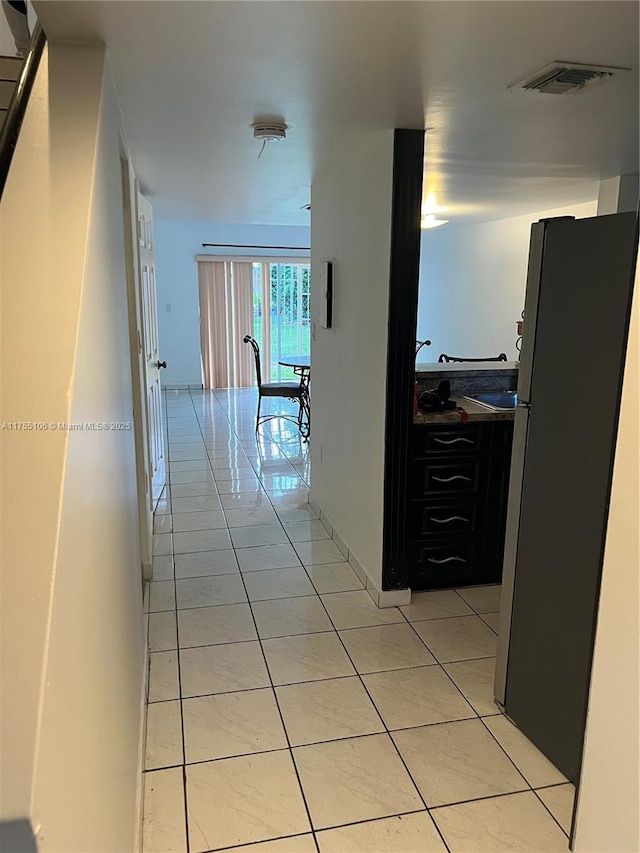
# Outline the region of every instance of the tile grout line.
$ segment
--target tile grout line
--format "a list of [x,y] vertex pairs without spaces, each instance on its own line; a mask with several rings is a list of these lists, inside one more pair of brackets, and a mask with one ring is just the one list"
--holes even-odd
[[[415,782],[396,746],[392,736],[392,731],[396,731],[411,730],[415,728],[419,728],[440,724],[438,723],[431,723],[424,726],[411,726],[400,729],[389,730],[369,692],[363,680],[362,676],[354,665],[350,655],[343,642],[340,633],[327,610],[326,606],[315,584],[308,571],[309,565],[301,564],[314,590],[322,605],[333,627],[333,631],[337,636],[348,658],[355,670],[355,674],[359,679],[368,697],[380,719],[384,729],[384,733],[389,735],[399,757],[420,798],[424,803],[427,814],[430,810]],[[473,706],[444,667],[444,666],[431,651],[427,643],[417,632],[413,624],[406,615],[400,611],[405,622],[393,623],[391,624],[407,624],[411,625],[413,632],[427,649],[433,656],[435,663],[428,666],[436,665],[443,671],[449,680],[460,694],[464,701],[468,704],[474,715],[473,717],[463,719],[479,719],[483,721],[484,729],[490,734],[501,750],[506,756],[523,779],[521,772],[513,759],[512,759],[493,734],[484,721],[483,717]],[[313,825],[310,819],[310,815],[300,780],[295,763],[295,758],[293,758],[293,749],[290,743],[289,737],[280,708],[276,691],[273,682],[264,651],[263,644],[263,638],[260,637],[257,630],[257,625],[253,612],[252,603],[259,603],[246,600],[249,606],[252,616],[260,644],[264,661],[265,663],[271,684],[271,689],[279,709],[281,722],[288,745],[288,749],[293,759],[296,773],[307,811],[314,839],[317,847],[317,841],[315,835],[316,830],[313,829]],[[491,799],[500,796],[508,796],[514,793],[522,793],[523,791],[509,792],[503,794],[493,794],[486,797],[479,797],[454,803],[449,803],[433,807],[435,809],[445,808],[463,803],[474,802],[486,799]],[[284,527],[284,523],[277,513],[277,506],[283,506],[274,504],[271,500],[271,496],[267,492],[263,483],[261,483],[261,491],[267,493],[267,497],[272,506],[276,511],[277,521],[283,529],[296,554],[295,544],[289,535],[286,527]],[[537,794],[536,790],[524,778],[529,790],[536,794],[537,799],[543,805],[545,809],[551,816],[555,823],[557,823],[565,836],[566,834],[565,830],[560,826],[559,822],[550,811],[546,805]],[[320,741],[305,745],[311,746],[324,743],[328,743],[362,737],[372,736],[372,734],[357,735],[343,738],[334,738],[328,741]],[[492,627],[486,623],[481,614],[476,611],[458,592],[454,587],[454,590],[462,600],[472,611],[474,615],[480,618],[485,625],[494,633],[496,633]],[[311,596],[287,596],[283,598],[261,599],[264,601],[277,601],[303,597],[313,597]],[[565,782],[560,782],[555,784],[540,786],[541,789],[553,787],[559,787],[569,783]],[[283,637],[294,636],[306,636],[310,633],[316,634],[319,633],[331,633],[330,631],[322,632],[307,632],[303,635],[283,635]],[[295,684],[314,683],[319,680],[332,680],[330,679],[315,679],[311,681],[293,682]],[[457,663],[469,660],[488,659],[485,655],[485,658],[470,658],[459,661],[451,661],[446,663]],[[239,572],[246,592],[246,587],[244,573],[240,568]],[[368,821],[353,821],[343,826],[348,826],[357,823],[364,823]],[[434,820],[433,822],[441,839],[443,836]],[[182,720],[182,690],[180,685],[181,715]],[[175,576],[175,555],[173,555],[174,565],[174,584],[177,579]],[[180,655],[180,643],[178,638],[177,642],[178,648],[178,660]],[[184,722],[183,725],[183,750],[185,750],[184,731]],[[370,820],[382,820],[389,816],[384,816],[379,818],[373,818]],[[177,594],[176,597],[176,624],[178,615],[177,604]],[[489,716],[501,715],[501,712],[496,708],[496,715],[484,715]],[[283,838],[295,837],[301,833],[290,836],[281,836]],[[353,677],[353,674],[348,676],[339,676],[335,678]],[[342,630],[360,630],[357,628],[348,628]],[[411,669],[419,667],[403,667],[400,671],[403,669]],[[236,554],[236,549],[232,542],[233,553]],[[184,753],[184,762],[186,766],[186,750]],[[455,617],[437,617],[438,619],[445,618],[457,618]],[[269,439],[278,447],[278,443]],[[394,670],[382,670],[382,672],[388,672]],[[225,691],[228,692],[244,692],[242,691]],[[208,605],[211,606],[226,606],[224,605]],[[420,621],[435,621],[433,620],[417,620]],[[444,723],[449,722],[457,722],[455,721],[443,721]],[[233,849],[231,848],[215,848],[218,849]],[[258,843],[262,842],[250,842],[249,844]],[[195,553],[208,553],[206,552],[192,552]],[[211,576],[197,576],[200,577],[213,577]],[[219,695],[217,694],[203,694],[206,695]],[[269,750],[269,752],[276,751],[281,750]],[[196,608],[184,608],[187,609],[198,609]],[[207,763],[205,762],[193,762],[196,763]],[[243,845],[233,845],[236,846],[245,846]],[[316,540],[307,540],[311,542]],[[372,626],[363,626],[367,628]],[[418,813],[423,812],[420,809]],[[285,456],[286,452],[282,451]],[[321,565],[329,565],[327,564],[318,564]],[[223,506],[223,514],[225,508]],[[226,512],[224,516],[226,520]],[[164,612],[162,611],[154,611],[157,612]],[[154,772],[153,770],[147,772]],[[285,457],[289,460],[289,457]],[[214,478],[214,483],[216,482]],[[177,632],[177,623],[176,630]]]
[[[481,716],[469,699],[466,697],[461,689],[450,674],[445,668],[444,663],[439,660],[423,638],[418,633],[414,626],[410,621],[410,625],[414,633],[424,644],[444,674],[471,709],[479,720]],[[456,663],[463,662],[465,661],[450,661],[449,663]],[[473,658],[468,660],[488,659],[486,658]],[[446,617],[449,618],[458,618],[456,617]],[[498,709],[496,713],[500,713]]]
[[[498,632],[494,630],[491,626],[487,624],[483,618],[483,614],[477,611],[475,607],[471,604],[463,597],[458,588],[452,587],[452,589],[461,600],[465,604],[472,610],[474,615],[478,616],[493,632],[497,637]],[[486,611],[484,615],[491,613],[500,612],[499,611]],[[484,585],[477,585],[480,586],[487,586],[498,585],[496,584],[488,584]]]
[[222,848],[210,848],[204,853],[226,853],[226,851],[234,851],[248,847],[255,847],[267,843],[271,844],[280,841],[296,838],[302,838],[308,835],[313,835],[312,831],[305,833],[297,833],[293,835],[286,835],[267,840],[267,842],[263,841],[255,841]]
[[308,803],[294,758],[289,736],[281,710],[272,676],[259,632],[258,627],[251,603],[248,599],[248,593],[243,575],[241,570],[240,574],[245,591],[257,638],[270,685],[271,693],[275,702],[283,732],[287,746],[287,751],[293,766],[306,813],[309,825],[313,838],[317,853],[320,853],[314,831],[314,827]]
[[370,693],[349,652],[329,612],[321,599],[320,599],[329,619],[334,626],[334,629],[340,643],[355,672],[360,683],[376,712],[377,713],[388,739],[391,743],[411,782],[431,821],[442,841],[448,853],[452,853],[450,848],[440,830],[436,822],[430,814],[429,808],[423,795],[398,748],[389,730],[382,714]]
[[524,774],[517,765],[514,759],[510,755],[491,730],[485,723],[483,718],[480,718],[483,726],[506,757],[526,784],[528,790],[533,791],[532,786],[524,775]]
[[[436,656],[427,643],[418,633],[414,626],[414,622],[409,621],[408,617],[403,613],[408,622],[411,626],[416,636],[422,641],[434,658],[446,676],[467,703],[472,709],[479,720],[484,716],[494,716],[493,714],[487,715],[481,715],[476,709],[469,699],[465,696],[462,690],[445,667],[445,662],[441,662]],[[474,660],[495,659],[495,655],[481,658],[471,658],[465,660]],[[464,658],[463,660],[450,661],[446,662],[448,664],[465,662]],[[496,715],[504,713],[496,705]],[[435,620],[415,620],[418,621],[441,621],[441,619]],[[460,618],[454,616],[441,618]],[[458,591],[452,588],[454,592]]]
[[[289,463],[292,464],[289,459],[286,453],[280,445],[273,438],[269,438],[268,441],[274,444],[283,454]],[[239,436],[236,430],[234,425],[231,421],[227,414],[226,414],[223,409],[223,413],[229,423],[230,428],[233,429],[239,440]],[[253,462],[245,452],[245,456],[246,456],[251,466],[252,470],[254,470],[256,475],[260,480],[260,477],[257,471]],[[309,490],[309,485],[305,479],[300,476],[300,479],[305,483],[307,494]],[[259,445],[257,436],[259,435],[257,429],[255,433],[256,437],[256,443]],[[275,506],[271,500],[270,496],[267,496],[273,508],[275,509]],[[261,485],[264,490],[267,491],[263,484],[261,481]],[[308,503],[308,497],[307,500]]]
[[[185,838],[186,853],[190,853],[191,848],[189,826],[189,808],[187,782],[186,742],[183,707],[183,698],[181,664],[180,642],[178,620],[178,606],[177,583],[175,571],[175,545],[172,533],[172,548],[174,552],[172,556],[175,606],[175,615],[177,671],[180,714],[183,764],[182,768]],[[170,509],[173,510],[173,496],[170,494]],[[167,439],[169,435],[169,419],[167,414]],[[172,462],[168,459],[169,470]],[[171,528],[173,532],[173,512]]]
[[[528,787],[528,790],[535,792],[535,790],[524,775],[514,760],[509,754],[486,723],[484,717],[493,716],[504,716],[504,713],[496,705],[497,711],[495,715],[480,715],[476,710],[468,699],[464,695],[461,690],[443,664],[438,660],[438,664],[447,677],[476,714],[476,718],[481,721],[485,731],[487,731],[497,745],[504,754]],[[458,593],[456,589],[453,589],[462,601],[473,610],[474,608]],[[474,609],[474,614],[480,618],[480,615]],[[436,655],[429,649],[430,653]],[[456,663],[456,660],[449,663]],[[449,617],[453,619],[458,617]],[[414,631],[418,637],[417,631]],[[412,627],[414,623],[410,623]],[[428,647],[427,643],[423,640]]]
[[[305,809],[310,830],[312,834],[317,853],[320,853],[314,830],[314,826],[306,796],[302,784],[294,757],[289,736],[282,713],[264,649],[251,603],[248,599],[248,593],[242,572],[240,572],[241,580],[244,588],[259,644],[261,652],[271,689],[271,693],[277,708],[280,721],[287,746],[287,750],[295,772],[299,789]],[[237,552],[234,546],[234,554]]]
[[[399,727],[389,731],[402,731],[441,725],[451,722],[467,720],[484,719],[500,716],[500,713],[480,715],[470,706],[472,715],[453,719]],[[274,686],[279,687],[292,687],[304,684],[314,684],[329,681],[342,680],[355,677],[356,672],[343,675],[333,675],[315,679],[282,683]],[[221,696],[254,691],[265,689],[264,687],[244,687],[233,690],[227,690],[218,692],[188,695],[183,698],[187,699],[204,698],[215,696]],[[385,675],[392,672],[404,673],[414,669],[438,668],[434,665],[420,665],[409,667],[386,670],[379,670],[362,673],[363,676],[376,675]],[[233,641],[206,646],[186,647],[181,651],[188,651],[194,648],[217,648],[221,646],[236,645],[245,645],[260,641],[259,637],[251,640]],[[292,639],[333,633],[332,630],[313,634],[293,635],[275,638],[265,638],[266,642],[272,639]],[[148,703],[156,705],[176,701],[177,698],[158,700]],[[536,787],[543,788],[554,787],[569,783],[568,782],[553,783]],[[151,654],[171,654],[172,650],[165,650]],[[339,740],[345,738],[333,738],[329,740]],[[321,743],[326,741],[318,741],[312,743]],[[353,735],[354,738],[361,735]]]
[[[421,728],[433,725],[443,725],[449,722],[461,722],[470,719],[477,719],[482,722],[484,729],[491,735],[493,739],[515,769],[518,774],[526,784],[527,788],[511,792],[507,792],[503,794],[493,794],[486,797],[475,798],[457,803],[448,803],[438,807],[432,808],[442,808],[453,805],[457,805],[468,802],[474,802],[483,799],[490,799],[496,796],[507,796],[513,793],[521,793],[529,791],[535,793],[535,791],[519,769],[515,762],[499,742],[493,733],[485,723],[483,718],[469,702],[453,679],[433,653],[426,642],[417,633],[414,628],[414,633],[423,643],[427,649],[434,658],[438,667],[445,675],[459,693],[463,699],[471,709],[475,716],[470,718],[465,718],[461,720],[443,721],[439,723],[433,723],[423,726],[407,727],[403,729],[397,729],[389,730],[384,719],[379,711],[374,699],[369,692],[367,687],[352,659],[346,646],[342,642],[342,638],[338,629],[336,628],[336,632],[350,661],[354,667],[363,687],[378,713],[386,732],[389,736],[392,743],[410,778],[420,797],[423,801],[428,812],[430,812],[430,808],[427,804],[410,771],[392,735],[392,732],[410,730],[416,728]],[[444,837],[436,823],[436,821],[432,818],[434,825],[436,825],[437,830],[444,843],[446,844]],[[330,613],[327,611],[328,618],[333,622]],[[356,737],[364,737],[372,735],[361,735]],[[559,826],[558,820],[554,819]],[[502,716],[499,711],[497,715]],[[432,620],[421,620],[424,621],[434,621]],[[413,624],[409,623],[411,626],[413,629]],[[400,623],[390,623],[393,624],[402,624]],[[406,617],[405,614],[401,614]]]
[[[542,805],[564,834],[569,840],[569,833],[565,830],[558,819],[553,813],[549,807],[539,795],[539,790],[543,790],[544,788],[539,789],[532,789],[532,791]],[[571,784],[567,779],[567,783],[559,783],[562,785]],[[559,787],[559,785],[553,785],[551,786],[545,786],[548,787]],[[575,799],[574,800],[574,809],[575,807]],[[573,797],[575,798],[575,792]]]
[[[455,682],[452,677],[438,660],[439,667],[443,670],[445,674],[467,702],[472,708],[488,733],[513,766],[517,772],[527,785],[529,790],[535,794],[536,790],[531,784],[520,769],[513,758],[509,754],[486,723],[484,718],[491,716],[505,716],[503,711],[497,708],[497,713],[494,715],[480,715],[464,695],[459,687]],[[457,589],[453,588],[453,590],[464,603],[472,609],[475,615],[481,619],[486,624],[482,618],[481,614],[477,612],[469,602],[459,593]],[[562,831],[566,833],[555,817],[546,806],[539,796],[537,797],[549,812]],[[492,631],[491,626],[487,625]],[[426,620],[417,620],[421,622]],[[418,637],[417,631],[414,631]],[[561,785],[566,783],[557,783]],[[451,618],[458,618],[456,617],[448,617]],[[413,623],[409,623],[411,624],[413,628]],[[432,654],[431,649],[429,650]],[[495,632],[497,637],[497,632]],[[454,661],[454,663],[459,661]]]
[[[186,762],[186,765],[180,764],[174,764],[153,768],[145,772],[151,772],[178,767],[213,763],[230,759],[285,751],[288,749],[292,750],[373,737],[386,734],[392,735],[399,732],[413,731],[424,728],[432,728],[456,722],[467,722],[476,719],[471,717],[463,718],[392,729],[387,728],[383,731],[366,732],[359,734],[352,734],[323,740],[300,743],[293,746],[275,747],[252,752],[236,753]],[[196,699],[219,697],[267,690],[271,687],[260,687],[222,693],[183,697],[185,701]],[[278,688],[295,687],[308,684],[312,685],[334,679],[324,679],[315,681],[281,685],[270,685],[274,690]],[[358,674],[353,674],[342,678],[356,678]],[[560,787],[560,785],[552,785],[543,787]],[[374,708],[378,714],[380,713],[374,703]],[[529,787],[525,790],[536,790]],[[498,795],[488,795],[489,798]],[[165,700],[168,702],[177,700]],[[526,789],[519,789],[520,792]]]

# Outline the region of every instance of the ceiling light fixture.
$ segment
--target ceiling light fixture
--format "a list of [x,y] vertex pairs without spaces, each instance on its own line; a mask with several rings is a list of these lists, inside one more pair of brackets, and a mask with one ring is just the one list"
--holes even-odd
[[287,125],[283,120],[263,120],[254,122],[252,126],[254,139],[263,140],[263,144],[257,159],[259,159],[263,152],[267,142],[284,140],[286,137]]
[[421,229],[428,229],[438,227],[447,223],[449,220],[437,218],[436,215],[447,210],[447,208],[437,204],[435,192],[429,192],[422,207],[421,224]]
[[426,214],[421,219],[421,229],[429,229],[441,226],[442,225],[447,224],[450,220],[440,219],[436,219],[435,214]]
[[423,207],[423,215],[431,214],[446,211],[447,208],[442,206],[437,205],[436,200],[436,195],[434,192],[430,192],[427,196],[426,202]]

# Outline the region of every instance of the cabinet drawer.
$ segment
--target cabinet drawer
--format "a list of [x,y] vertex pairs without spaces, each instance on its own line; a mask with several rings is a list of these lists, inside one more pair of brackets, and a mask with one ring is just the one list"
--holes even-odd
[[500,569],[491,563],[486,563],[481,537],[474,535],[429,542],[409,543],[407,547],[407,554],[414,567],[410,574],[410,585],[413,590],[442,588],[463,585],[500,582]]
[[461,425],[446,429],[428,426],[418,426],[413,429],[412,455],[416,458],[435,453],[464,455],[470,453],[478,453],[484,449],[485,441],[485,431],[478,423],[466,426]]
[[478,459],[470,459],[447,462],[439,461],[413,462],[413,497],[424,497],[442,494],[463,494],[477,491],[480,480],[481,471],[484,467]]
[[409,507],[409,529],[411,538],[427,536],[444,536],[473,533],[477,528],[478,520],[477,503],[474,499],[469,501],[444,502],[412,502]]
[[471,537],[466,537],[449,542],[442,542],[425,545],[420,548],[419,557],[420,574],[441,577],[466,575],[474,570],[475,540]]

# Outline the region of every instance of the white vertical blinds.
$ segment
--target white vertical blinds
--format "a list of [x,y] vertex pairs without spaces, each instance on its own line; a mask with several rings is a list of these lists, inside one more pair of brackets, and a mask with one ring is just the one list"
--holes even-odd
[[253,326],[252,289],[252,264],[248,262],[198,260],[198,279],[199,283],[201,351],[205,389],[250,387],[254,381],[251,348],[243,343],[244,336],[252,333]]

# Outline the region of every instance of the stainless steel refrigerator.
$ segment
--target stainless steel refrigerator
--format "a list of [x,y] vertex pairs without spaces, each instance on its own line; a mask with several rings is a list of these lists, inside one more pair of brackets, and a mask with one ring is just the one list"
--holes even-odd
[[637,214],[624,213],[578,220],[568,217],[541,221],[532,225],[508,506],[495,694],[506,714],[570,780],[576,782],[580,771],[599,590],[638,238]]

